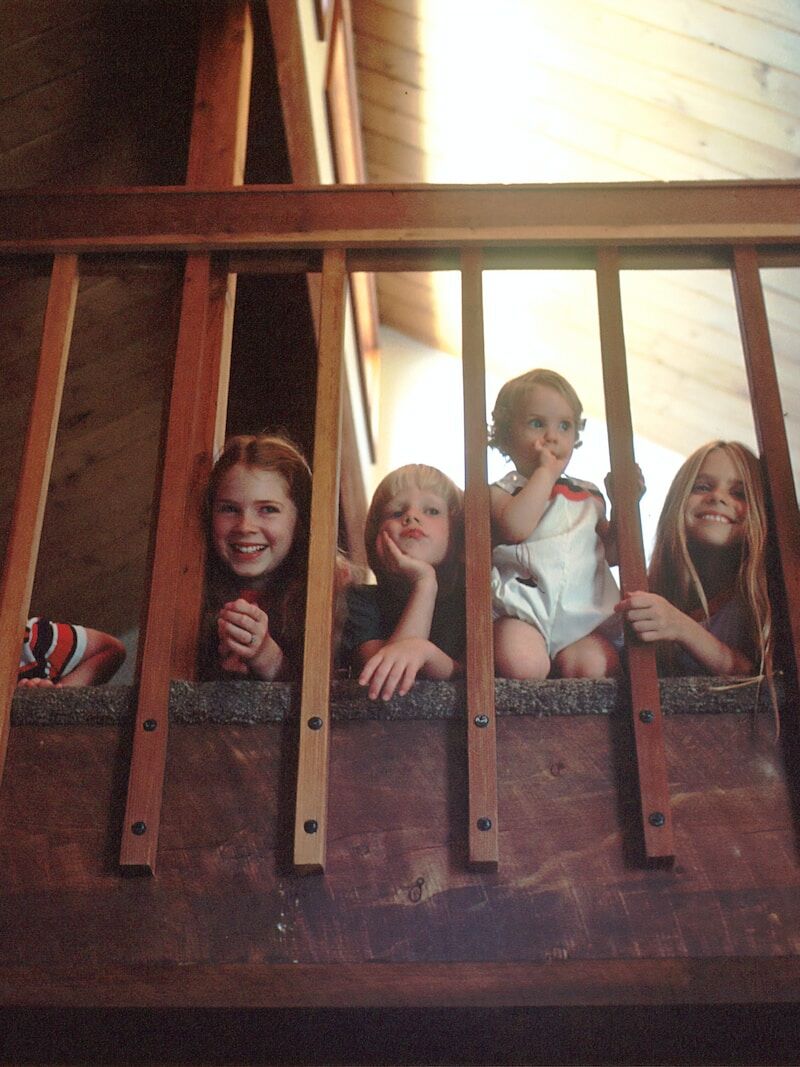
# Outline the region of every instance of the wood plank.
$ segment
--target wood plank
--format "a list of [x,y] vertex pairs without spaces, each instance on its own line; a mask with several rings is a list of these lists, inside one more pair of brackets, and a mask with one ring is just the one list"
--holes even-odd
[[54,18],[46,29],[19,42],[17,46],[5,51],[0,72],[0,98],[19,96],[91,63],[92,58],[105,50],[114,32],[113,15],[107,10],[98,12],[89,12],[76,18],[65,21]]
[[301,184],[318,183],[320,179],[313,133],[309,87],[297,5],[279,0],[266,0],[280,91],[280,100],[292,173],[292,182]]
[[231,1007],[272,1009],[429,1007],[438,1009],[466,1007],[590,1006],[609,1009],[609,1005],[785,1004],[788,1011],[800,996],[800,967],[796,957],[744,956],[722,960],[666,960],[548,961],[544,963],[493,962],[436,964],[343,963],[330,965],[316,964],[232,963],[222,967],[191,962],[179,968],[156,962],[138,967],[122,964],[100,970],[87,964],[48,966],[17,966],[2,969],[8,1005],[18,1007],[52,1006],[84,1008],[86,1004],[114,1008]]
[[249,0],[225,0],[223,4],[207,5],[204,11],[198,59],[186,182],[188,187],[209,189],[243,184],[244,175],[253,51],[253,31]]
[[230,274],[223,258],[208,256],[209,281],[205,344],[197,355],[195,405],[193,420],[189,483],[181,535],[180,583],[174,621],[171,670],[173,677],[189,680],[196,679],[198,646],[203,606],[206,554],[206,532],[202,521],[204,496],[215,458],[224,444],[236,289],[236,275]]
[[335,246],[396,248],[412,245],[583,242],[614,245],[800,244],[800,182],[642,183],[622,184],[497,186],[323,187],[250,186],[213,192],[165,187],[108,191],[61,192],[43,195],[21,191],[0,194],[0,251],[20,253],[61,250],[164,249],[212,250]]
[[[353,38],[349,0],[338,0],[333,11],[325,86],[329,133],[332,147],[336,181],[340,183],[364,183],[366,179],[358,96],[355,80]],[[375,443],[378,432],[378,411],[380,368],[377,297],[374,276],[363,273],[351,273],[349,277],[350,295],[355,325],[360,392],[363,406],[362,418],[368,441],[370,460],[375,461]]]
[[[181,575],[173,637],[172,671],[176,678],[195,679],[202,611],[207,537],[202,522],[202,502],[215,457],[224,442],[237,276],[228,273],[227,262],[217,259],[209,265],[209,283],[205,342],[198,356],[196,398],[192,433],[191,478],[182,528]],[[205,9],[199,49],[186,185],[194,189],[243,184],[253,58],[253,29],[249,0],[229,0],[224,4]]]
[[[645,103],[620,91],[578,76],[575,72],[547,71],[545,62],[541,63],[541,81],[517,102],[524,115],[515,125],[515,135],[521,140],[512,164],[504,162],[505,171],[492,171],[493,161],[472,169],[470,178],[486,174],[486,181],[505,172],[511,178],[533,174],[544,181],[543,168],[552,169],[553,161],[538,159],[549,144],[560,157],[559,166],[571,160],[571,176],[588,180],[647,179],[708,179],[785,177],[795,172],[795,157],[788,148],[781,149],[758,142],[757,130],[733,133],[682,114],[665,106]],[[445,112],[431,105],[429,113],[408,114],[393,109],[391,96],[387,105],[362,96],[362,114],[370,148],[369,161],[412,158],[421,144],[430,169],[435,159],[450,159],[450,170],[465,166],[453,147],[454,129]],[[475,130],[492,161],[503,158],[492,149],[494,133],[486,125]],[[444,164],[438,164],[437,180],[448,180]]]
[[[511,714],[499,718],[504,861],[499,873],[464,870],[465,830],[450,820],[454,798],[467,793],[462,730],[454,719],[338,721],[331,763],[332,808],[326,879],[307,879],[287,872],[285,750],[296,724],[192,724],[171,730],[175,772],[168,777],[158,880],[108,877],[114,850],[108,834],[108,809],[119,799],[119,748],[126,727],[16,727],[0,807],[4,833],[0,846],[0,1002],[7,1004],[191,1003],[265,1005],[290,995],[298,1005],[345,1003],[576,1003],[739,1002],[745,989],[752,1000],[798,1000],[800,877],[787,769],[766,715],[728,714],[671,715],[664,726],[681,817],[676,822],[681,868],[645,873],[630,865],[627,847],[633,771],[612,699],[611,715]],[[81,960],[63,959],[73,930],[81,929]],[[747,960],[760,962],[753,974],[741,969]],[[41,774],[43,750],[50,774]]]
[[[712,138],[715,131],[737,137],[744,131],[771,151],[788,152],[800,132],[791,117],[796,114],[800,81],[795,72],[797,65],[783,62],[794,46],[795,35],[783,33],[776,27],[727,13],[712,20],[722,33],[731,28],[741,36],[744,24],[753,27],[741,47],[728,49],[708,45],[720,39],[699,31],[710,5],[694,5],[688,14],[683,4],[663,5],[664,10],[644,13],[629,0],[593,5],[589,10],[578,0],[568,0],[540,10],[522,8],[512,21],[497,13],[493,24],[497,39],[514,35],[528,46],[527,62],[550,69],[557,77],[575,77],[578,85],[591,81],[597,94],[612,90],[662,112],[665,102],[681,112],[691,123],[705,123]],[[431,82],[425,58],[450,41],[449,10],[445,5],[428,5],[421,20],[382,13],[370,24],[370,5],[357,9],[359,63],[422,88]],[[747,173],[764,175],[757,153]],[[492,37],[484,32],[483,47],[491,47]],[[567,84],[565,100],[572,98],[575,89]],[[581,94],[591,108],[592,90]],[[459,71],[456,65],[452,81],[458,81]]]
[[467,687],[466,702],[467,719],[469,864],[478,869],[496,869],[499,861],[499,837],[497,793],[496,721],[494,701],[494,666],[491,598],[486,576],[491,571],[491,551],[490,510],[486,450],[486,392],[484,346],[482,259],[478,249],[462,253],[462,316],[465,464],[465,498],[464,502],[467,641],[465,667]]
[[0,54],[5,51],[58,26],[69,25],[77,21],[82,22],[90,14],[101,11],[104,5],[103,0],[82,0],[79,8],[73,4],[64,5],[42,4],[35,0],[19,0],[15,3],[0,6]]
[[155,873],[168,732],[168,705],[173,629],[177,606],[182,541],[176,534],[183,524],[191,470],[192,429],[195,406],[195,372],[199,356],[206,341],[206,321],[210,275],[208,255],[187,256],[183,302],[170,401],[146,620],[140,651],[139,688],[120,859],[120,866]]
[[703,1],[696,4],[683,0],[667,5],[654,5],[654,10],[644,10],[632,0],[603,0],[603,6],[631,15],[640,21],[652,23],[685,37],[689,26],[691,35],[701,40],[715,42],[716,46],[737,55],[747,55],[766,65],[800,74],[800,58],[797,53],[800,40],[800,25],[796,8],[791,28],[783,30],[759,17],[761,13],[750,5],[750,11],[747,15],[734,11],[725,3]]
[[733,277],[742,338],[759,448],[772,507],[772,518],[784,585],[785,609],[791,642],[781,641],[782,650],[788,643],[794,662],[796,693],[800,692],[800,519],[784,419],[784,407],[776,374],[760,277],[757,252],[747,249],[734,249]]
[[[590,246],[571,245],[559,247],[552,245],[503,247],[499,245],[486,248],[484,255],[487,270],[594,270],[594,252]],[[454,271],[458,269],[459,256],[457,248],[437,245],[430,248],[384,249],[377,248],[348,250],[348,267],[375,273],[392,272]],[[672,247],[666,252],[662,246],[654,245],[651,249],[644,245],[620,248],[620,268],[627,270],[655,270],[667,267],[676,270],[706,271],[725,267],[730,258],[727,250],[720,246]],[[229,251],[229,262],[235,273],[264,274],[294,274],[321,270],[322,250],[294,249],[290,251],[261,252]],[[783,248],[761,245],[759,251],[762,266],[783,269],[800,265],[800,246],[795,252],[791,245]],[[105,265],[127,257],[120,255],[88,257],[91,269],[101,274]],[[128,254],[132,267],[140,263],[144,266],[156,253],[147,254]],[[37,264],[42,257],[0,256],[0,260]]]
[[[320,182],[320,176],[314,139],[308,79],[306,73],[305,58],[297,5],[279,0],[268,0],[268,10],[279,83],[282,109],[293,182],[307,184]],[[363,558],[362,532],[367,508],[364,473],[356,433],[354,418],[355,407],[346,374],[343,385],[345,412],[342,427],[342,462],[341,477],[343,518],[353,559]],[[318,274],[307,274],[307,280],[310,305],[319,346],[320,298],[320,280]]]
[[[800,79],[780,64],[766,63],[747,44],[743,50],[720,48],[715,37],[696,32],[696,5],[679,20],[674,19],[677,3],[667,11],[647,12],[626,0],[593,4],[588,8],[578,0],[568,0],[563,4],[540,10],[531,7],[528,21],[521,30],[521,38],[538,46],[537,33],[548,27],[557,33],[562,47],[553,47],[554,41],[546,36],[538,59],[559,54],[575,42],[586,42],[598,52],[596,64],[583,63],[583,70],[607,66],[602,57],[634,58],[673,77],[676,90],[684,78],[708,86],[796,115],[800,101]],[[386,44],[398,46],[431,39],[434,34],[447,41],[449,12],[444,5],[407,5],[401,0],[389,0],[383,6],[418,20],[378,29],[362,22],[362,11],[375,7],[375,0],[362,0],[354,5],[359,28]],[[791,0],[774,5],[774,10],[754,0],[733,0],[721,6],[729,10],[735,8],[759,21],[758,32],[768,39],[774,27],[796,33],[797,9]],[[427,88],[423,68],[419,73]],[[432,46],[421,45],[430,54]],[[628,83],[639,87],[637,80]]]
[[71,338],[78,287],[78,261],[74,255],[55,257],[45,313],[39,361],[24,448],[0,592],[0,731],[0,781],[2,777],[8,743],[11,701],[16,686],[20,652],[35,573]]
[[342,422],[345,256],[344,250],[330,250],[325,253],[322,282],[312,494],[305,639],[300,718],[300,731],[294,837],[294,869],[304,873],[323,872],[326,854],[330,728],[329,694],[332,664],[332,631],[339,501],[339,481]]
[[[637,590],[647,590],[647,577],[638,508],[638,484],[635,465],[617,256],[613,249],[598,250],[597,286],[606,414],[608,422],[609,450],[614,481],[620,578],[623,597]],[[674,848],[655,648],[635,642],[626,634],[632,722],[636,748],[642,832],[647,860],[672,860]]]

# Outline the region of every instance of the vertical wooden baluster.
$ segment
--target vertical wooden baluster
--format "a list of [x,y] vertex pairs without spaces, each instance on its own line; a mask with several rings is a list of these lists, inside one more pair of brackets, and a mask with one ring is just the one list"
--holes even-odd
[[[198,356],[190,487],[182,533],[183,540],[178,605],[173,638],[172,677],[187,679],[195,678],[205,567],[205,538],[201,520],[202,498],[215,457],[224,439],[237,275],[228,273],[225,256],[212,258],[206,342]],[[222,188],[243,183],[252,68],[253,34],[250,6],[246,0],[228,0],[227,4],[205,8],[198,59],[186,185],[193,188]]]
[[486,457],[486,413],[482,279],[480,250],[464,250],[461,257],[462,307],[462,356],[464,391],[466,589],[467,644],[466,659],[467,726],[469,809],[469,864],[478,869],[494,869],[498,866],[499,848],[497,806],[496,732],[492,617],[489,578],[491,564],[491,542]]
[[78,288],[78,261],[76,255],[59,255],[54,258],[44,320],[39,362],[21,463],[0,592],[0,676],[2,687],[0,694],[0,781],[2,777],[9,736],[11,703],[16,685],[20,653],[34,579],[54,451]]
[[[181,318],[169,411],[159,509],[145,626],[140,651],[140,685],[120,861],[121,866],[155,871],[167,741],[170,677],[194,678],[202,600],[205,548],[199,508],[214,452],[224,434],[236,277],[228,274],[226,259],[199,253],[188,257],[184,277]],[[252,60],[252,23],[248,0],[230,0],[225,4],[204,8],[186,184],[194,187],[227,186],[243,181]]]
[[326,846],[330,721],[329,705],[332,658],[331,643],[339,501],[339,467],[342,425],[343,354],[346,257],[343,249],[329,249],[324,252],[316,404],[314,455],[304,659],[300,716],[300,732],[294,840],[294,863],[297,870],[306,873],[324,871]]
[[[647,590],[647,577],[638,508],[638,483],[636,474],[619,279],[618,255],[615,247],[597,250],[597,283],[604,386],[610,457],[614,478],[615,512],[618,522],[618,547],[621,584],[623,596],[636,590]],[[674,847],[655,649],[628,640],[628,666],[645,852],[648,859],[671,859],[674,854]]]
[[733,276],[736,301],[758,444],[771,499],[774,531],[779,551],[797,686],[800,692],[800,520],[780,393],[775,367],[759,269],[758,254],[753,247],[734,249]]
[[184,520],[180,529],[181,555],[173,635],[171,677],[189,680],[196,678],[198,644],[203,601],[206,551],[206,542],[202,519],[203,499],[215,456],[224,441],[236,281],[236,276],[227,272],[226,257],[207,257],[209,264],[209,294],[205,343],[197,354],[195,404],[189,462],[190,474]]
[[120,861],[122,866],[155,872],[168,728],[168,714],[173,624],[177,609],[183,521],[190,482],[197,367],[207,337],[206,324],[210,278],[209,256],[201,254],[187,256],[179,334],[173,375],[145,629],[140,655],[140,679]]

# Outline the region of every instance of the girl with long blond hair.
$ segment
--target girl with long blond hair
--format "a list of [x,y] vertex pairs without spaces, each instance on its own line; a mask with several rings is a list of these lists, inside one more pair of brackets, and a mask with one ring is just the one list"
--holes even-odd
[[714,440],[695,451],[681,466],[669,489],[657,527],[655,545],[648,572],[650,592],[632,592],[616,606],[642,642],[658,642],[659,667],[664,674],[754,675],[771,673],[773,638],[766,565],[767,519],[759,459],[744,444]]

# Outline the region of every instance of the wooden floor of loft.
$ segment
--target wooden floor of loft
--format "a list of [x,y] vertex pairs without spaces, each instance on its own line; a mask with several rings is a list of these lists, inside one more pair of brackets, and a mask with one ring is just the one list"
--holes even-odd
[[548,1007],[800,1003],[800,866],[796,742],[790,727],[776,741],[771,713],[752,714],[754,689],[719,690],[713,682],[664,682],[665,735],[678,859],[670,869],[642,866],[629,724],[614,683],[497,683],[501,864],[496,874],[466,869],[466,777],[459,687],[444,683],[418,683],[414,697],[373,709],[351,683],[339,683],[334,703],[328,853],[325,876],[295,876],[290,865],[296,727],[285,687],[252,684],[175,687],[157,875],[121,878],[117,861],[130,740],[131,693],[122,687],[18,695],[0,808],[0,1005],[5,1009],[314,1009]]

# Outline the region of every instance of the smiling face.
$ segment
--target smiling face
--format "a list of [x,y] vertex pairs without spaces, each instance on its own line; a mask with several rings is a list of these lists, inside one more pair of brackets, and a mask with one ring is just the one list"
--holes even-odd
[[237,463],[227,471],[220,482],[212,507],[212,542],[218,557],[242,583],[253,589],[264,588],[290,552],[297,523],[297,508],[289,496],[287,482],[281,474]]
[[687,540],[691,543],[713,547],[728,547],[739,544],[743,541],[748,504],[742,479],[733,461],[726,451],[718,448],[708,453],[689,492],[684,509],[684,514]]
[[538,452],[543,445],[562,462],[562,471],[566,468],[575,446],[577,435],[576,415],[567,399],[558,390],[546,385],[538,384],[530,387],[517,401],[509,428],[507,453],[520,473],[528,478],[538,465]]
[[390,498],[383,510],[379,533],[386,532],[390,538],[404,554],[436,566],[446,560],[449,544],[450,523],[447,502],[440,496],[431,490],[410,485],[401,489]]

